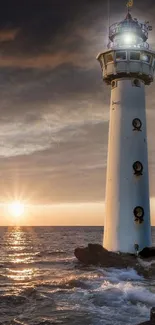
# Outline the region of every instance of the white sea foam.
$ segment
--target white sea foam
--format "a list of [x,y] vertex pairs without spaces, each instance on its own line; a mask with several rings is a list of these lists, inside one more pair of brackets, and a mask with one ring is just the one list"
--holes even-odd
[[143,280],[143,276],[138,275],[138,274],[135,270],[131,268],[125,269],[118,269],[112,268],[110,269],[106,269],[104,272],[105,275],[107,279],[108,279],[112,282],[125,281],[141,281]]
[[134,283],[130,282],[126,282],[122,281],[116,284],[112,283],[108,281],[104,281],[100,288],[96,290],[105,293],[106,291],[107,298],[109,301],[109,296],[111,300],[118,299],[118,294],[120,299],[124,301],[129,301],[134,304],[141,303],[147,306],[154,306],[155,304],[155,294],[151,292],[146,288],[139,284],[140,285],[135,285]]
[[141,259],[138,259],[139,264],[143,266],[145,268],[150,268],[154,263],[155,265],[155,260],[149,261],[145,261]]

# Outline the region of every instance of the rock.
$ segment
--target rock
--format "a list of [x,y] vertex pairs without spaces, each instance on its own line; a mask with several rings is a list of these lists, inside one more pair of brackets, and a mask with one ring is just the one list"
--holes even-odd
[[154,322],[155,324],[155,307],[152,307],[150,313],[150,320]]
[[82,248],[84,247],[80,248],[80,247],[75,249],[74,253],[77,259],[81,262],[85,264],[91,264],[95,265],[99,264],[105,267],[125,267],[129,266],[129,264],[133,266],[135,263],[136,258],[135,255],[122,253],[117,254],[119,253],[110,252],[107,250],[102,246],[98,244],[88,244],[88,247]]
[[95,244],[89,243],[88,246],[89,251],[95,252],[93,251],[100,253],[104,252],[106,255],[106,253],[109,254],[109,251],[103,247],[103,246],[99,244]]
[[139,256],[143,257],[144,258],[155,257],[155,247],[146,247],[141,251],[139,252]]
[[109,252],[100,245],[98,244],[90,244],[92,243],[88,244],[88,247],[84,248],[76,248],[74,252],[75,255],[77,259],[81,262],[85,264],[91,264],[96,265],[101,263],[102,258],[106,258],[107,259],[109,255]]
[[86,247],[79,247],[75,249],[74,254],[78,260],[82,263],[86,265],[98,265],[102,267],[126,268],[130,267],[135,269],[139,275],[143,275],[145,277],[154,276],[155,274],[155,270],[153,265],[145,266],[145,263],[141,263],[142,259],[133,254],[125,253],[110,252],[101,245],[97,244],[93,244],[91,243]]

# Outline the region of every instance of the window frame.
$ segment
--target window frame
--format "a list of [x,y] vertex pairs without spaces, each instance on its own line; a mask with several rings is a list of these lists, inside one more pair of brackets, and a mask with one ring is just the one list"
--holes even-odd
[[[138,176],[143,175],[143,165],[140,161],[136,161],[132,164],[134,165],[132,166],[134,171],[134,175]],[[140,168],[139,171],[136,167],[136,165],[139,164]]]
[[[135,79],[132,80],[132,86],[135,87],[141,88],[141,85],[140,80],[135,78]],[[135,83],[137,80],[137,84]]]
[[[113,89],[117,87],[117,80],[112,80],[111,84],[111,89]],[[112,84],[113,82],[114,84],[113,86]]]
[[[143,131],[141,130],[142,128],[142,122],[139,118],[135,117],[132,121],[133,131]],[[138,127],[137,128],[134,124],[134,120],[135,122],[136,120],[140,122],[140,126]]]
[[[141,52],[139,51],[135,51],[137,50],[133,51],[135,50],[129,52],[129,60],[134,62],[137,61],[135,62],[140,62],[141,60]],[[135,53],[139,54],[139,59],[132,59],[131,57],[131,53]]]
[[[142,62],[149,65],[152,64],[152,55],[149,53],[142,52],[141,55],[141,62]],[[149,62],[146,61],[142,59],[143,54],[144,55],[151,57],[150,58]]]
[[[113,52],[108,52],[110,53],[106,53],[104,57],[104,62],[105,66],[109,64],[113,64],[114,62],[114,56]],[[106,58],[109,56],[110,56],[110,54],[113,59],[112,61],[107,62]]]
[[[116,50],[115,55],[115,61],[118,62],[126,62],[127,60],[127,51],[123,50]],[[126,54],[126,58],[124,59],[117,59],[117,54],[120,53],[125,53]]]

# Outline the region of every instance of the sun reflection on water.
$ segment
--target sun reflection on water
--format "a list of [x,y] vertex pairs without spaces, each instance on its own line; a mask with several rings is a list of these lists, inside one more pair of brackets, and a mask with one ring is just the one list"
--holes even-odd
[[[28,253],[27,251],[27,255],[25,255],[26,252],[25,252],[28,248],[28,251],[32,248],[30,244],[29,246],[29,241],[27,237],[26,239],[26,235],[22,228],[18,227],[17,228],[13,228],[11,232],[9,233],[8,240],[9,251],[12,253],[9,255],[10,262],[15,264],[20,263],[25,263],[32,262],[33,260],[33,255]],[[20,255],[19,257],[19,253],[20,251]]]
[[35,274],[35,272],[36,270],[32,268],[28,268],[26,269],[27,268],[18,270],[8,269],[9,272],[8,277],[8,278],[12,279],[16,281],[28,281],[32,280],[32,279]]
[[12,281],[20,283],[28,282],[28,286],[37,275],[38,271],[37,267],[33,267],[34,260],[36,256],[39,252],[36,251],[36,243],[38,242],[38,238],[31,228],[11,227],[5,232],[3,240],[4,245],[5,249],[3,259],[8,263],[8,267],[6,267],[6,272],[5,276]]

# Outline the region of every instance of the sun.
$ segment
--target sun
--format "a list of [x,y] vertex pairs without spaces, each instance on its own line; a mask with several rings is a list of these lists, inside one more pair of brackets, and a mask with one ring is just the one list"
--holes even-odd
[[24,207],[25,208],[23,203],[19,201],[15,201],[9,204],[8,205],[8,210],[11,215],[15,217],[19,217],[23,215],[24,211]]

